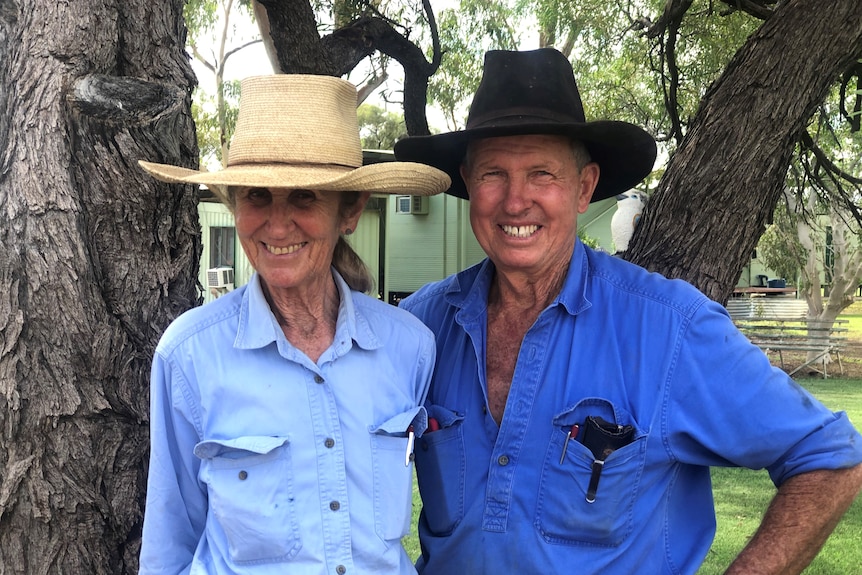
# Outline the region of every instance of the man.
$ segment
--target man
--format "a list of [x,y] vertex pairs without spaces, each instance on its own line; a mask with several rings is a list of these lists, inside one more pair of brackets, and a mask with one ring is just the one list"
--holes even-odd
[[416,444],[417,473],[424,504],[419,526],[422,555],[416,567],[423,575],[561,573],[664,574],[695,573],[709,549],[715,528],[709,466],[765,467],[780,489],[758,532],[727,573],[798,573],[809,563],[862,485],[862,439],[843,413],[833,414],[779,370],[735,328],[723,309],[685,282],[663,278],[617,258],[587,249],[576,237],[576,218],[593,201],[619,194],[640,182],[651,171],[656,155],[655,141],[642,129],[619,121],[586,122],[570,64],[560,52],[545,49],[531,52],[489,52],[465,131],[401,140],[394,149],[399,160],[421,161],[449,172],[454,184],[447,193],[469,199],[472,229],[489,259],[452,277],[424,287],[401,304],[436,332],[439,356],[427,403],[429,428]]

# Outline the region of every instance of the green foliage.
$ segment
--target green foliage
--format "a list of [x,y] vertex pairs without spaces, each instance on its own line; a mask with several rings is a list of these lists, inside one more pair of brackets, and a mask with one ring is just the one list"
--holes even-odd
[[766,267],[774,271],[778,276],[786,279],[790,282],[796,284],[799,279],[799,272],[807,257],[807,251],[797,238],[795,216],[788,213],[786,205],[782,204],[775,211],[772,224],[768,227],[760,239],[758,246],[758,255]]
[[218,8],[217,3],[211,0],[187,0],[183,8],[183,14],[188,30],[188,34],[187,41],[189,45],[197,45],[203,34],[206,34],[212,30],[218,20]]
[[368,104],[363,104],[358,107],[357,111],[361,140],[363,149],[389,150],[393,149],[395,142],[400,138],[406,136],[407,132],[405,123],[402,115],[389,112],[379,107]]
[[583,244],[591,248],[596,249],[601,248],[600,243],[597,239],[590,236],[585,233],[582,229],[578,229],[577,235]]
[[218,112],[218,104],[216,98],[198,87],[193,94],[192,115],[195,120],[201,165],[216,169],[224,164],[222,141],[229,142],[235,129],[239,108],[240,80],[223,82],[225,105],[222,111],[224,115],[225,129],[224,137],[221,133],[221,124]]
[[[214,169],[222,165],[226,142],[230,141],[236,122],[239,98],[239,82],[224,81],[224,66],[231,55],[238,53],[230,46],[248,44],[248,39],[239,34],[237,22],[253,23],[253,11],[251,0],[189,0],[184,7],[184,15],[189,32],[187,44],[193,58],[212,74],[215,85],[215,96],[200,85],[195,90],[193,97],[192,113],[196,126],[201,165]],[[212,49],[201,49],[202,45]]]

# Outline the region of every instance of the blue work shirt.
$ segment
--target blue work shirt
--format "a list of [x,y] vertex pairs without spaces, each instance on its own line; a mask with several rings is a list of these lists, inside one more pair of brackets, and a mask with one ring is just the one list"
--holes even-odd
[[[416,444],[417,471],[423,506],[418,528],[423,552],[416,566],[423,575],[533,573],[695,574],[714,539],[715,522],[709,466],[765,467],[776,484],[805,471],[850,467],[862,461],[862,439],[843,413],[832,413],[778,369],[737,330],[724,310],[686,282],[664,278],[622,260],[590,250],[577,241],[561,294],[540,315],[522,341],[501,425],[497,425],[488,408],[485,368],[487,297],[495,269],[488,260],[447,279],[424,287],[401,303],[436,333],[438,358],[426,407],[441,429],[425,433]],[[631,442],[606,456],[602,463],[578,438],[565,442],[574,425],[583,426],[588,416],[599,416],[611,423],[632,427]],[[587,491],[595,472],[599,480],[594,502],[587,502]]]
[[405,574],[416,572],[399,539],[410,531],[413,465],[407,458],[409,425],[420,435],[427,422],[423,406],[435,356],[433,334],[414,317],[390,305],[351,290],[333,270],[340,298],[334,341],[315,363],[287,341],[264,297],[256,274],[249,284],[199,308],[187,311],[169,326],[158,345],[153,362],[151,384],[151,448],[140,574],[369,574]]

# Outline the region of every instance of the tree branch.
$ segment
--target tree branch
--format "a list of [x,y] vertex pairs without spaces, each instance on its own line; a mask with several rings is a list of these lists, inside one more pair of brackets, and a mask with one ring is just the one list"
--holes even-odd
[[729,10],[721,15],[727,15],[736,11],[741,11],[761,20],[765,20],[772,16],[774,12],[774,5],[778,3],[777,0],[719,0],[729,6]]

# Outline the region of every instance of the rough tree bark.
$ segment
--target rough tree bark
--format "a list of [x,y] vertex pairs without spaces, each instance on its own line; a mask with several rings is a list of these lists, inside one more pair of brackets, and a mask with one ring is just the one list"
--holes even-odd
[[862,24],[858,0],[790,0],[782,5],[744,45],[704,98],[694,121],[669,165],[656,193],[652,196],[626,254],[627,259],[668,276],[686,279],[716,301],[727,302],[741,270],[748,261],[781,194],[795,141],[834,80],[854,60],[862,56]]
[[139,158],[196,166],[197,146],[190,114],[190,95],[194,79],[184,52],[185,30],[181,16],[182,0],[31,2],[0,1],[0,244],[0,524],[0,574],[137,574],[146,468],[149,366],[154,346],[162,330],[178,313],[197,302],[196,274],[200,251],[195,190],[157,184],[136,167]]

